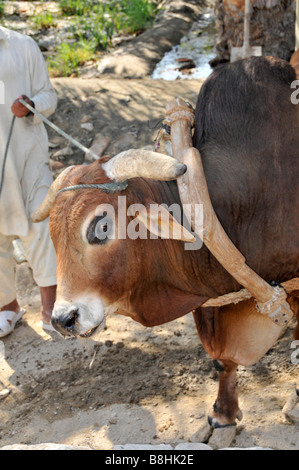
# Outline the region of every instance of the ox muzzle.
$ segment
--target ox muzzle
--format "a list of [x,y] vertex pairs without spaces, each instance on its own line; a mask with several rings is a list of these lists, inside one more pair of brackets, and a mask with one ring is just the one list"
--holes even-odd
[[59,300],[55,303],[51,321],[53,327],[64,337],[77,337],[88,338],[101,331],[104,329],[106,323],[105,310],[102,300],[92,295],[87,295],[71,301]]

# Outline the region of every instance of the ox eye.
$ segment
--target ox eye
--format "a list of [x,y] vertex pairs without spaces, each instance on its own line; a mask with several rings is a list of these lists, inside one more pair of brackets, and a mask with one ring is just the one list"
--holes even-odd
[[88,242],[93,245],[95,244],[99,245],[105,243],[109,239],[109,235],[111,235],[113,226],[112,221],[105,211],[102,216],[97,216],[90,224],[86,234]]

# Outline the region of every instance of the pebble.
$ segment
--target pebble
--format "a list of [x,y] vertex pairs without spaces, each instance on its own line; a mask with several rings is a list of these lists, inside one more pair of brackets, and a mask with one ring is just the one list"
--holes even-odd
[[9,389],[5,389],[1,391],[0,394],[0,400],[2,400],[9,396],[11,392],[11,390]]
[[295,407],[287,413],[289,419],[293,422],[297,424],[299,424],[299,403],[297,403]]
[[202,443],[180,443],[182,444],[178,444],[175,448],[175,450],[185,450],[189,451],[198,450],[213,450],[209,445]]
[[65,164],[64,163],[60,161],[56,161],[50,158],[50,166],[52,171],[54,171],[59,170],[65,167]]
[[126,444],[124,445],[116,445],[113,450],[137,450],[135,451],[142,450],[152,450],[150,451],[157,450],[173,450],[173,446],[164,444],[157,445],[137,444]]
[[94,125],[92,123],[88,122],[87,123],[83,123],[81,124],[81,128],[90,132],[94,129]]
[[57,158],[62,157],[73,155],[74,152],[73,151],[71,145],[68,145],[68,146],[55,152],[52,156],[53,159]]

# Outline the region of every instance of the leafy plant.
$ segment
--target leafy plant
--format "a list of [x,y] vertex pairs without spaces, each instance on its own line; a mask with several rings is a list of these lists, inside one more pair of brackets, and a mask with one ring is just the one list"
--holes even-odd
[[[48,66],[51,76],[68,76],[74,73],[78,73],[78,68],[87,61],[96,57],[100,50],[105,50],[111,44],[113,36],[122,32],[135,33],[144,29],[153,22],[158,9],[158,0],[58,0],[62,15],[68,15],[71,25],[67,28],[72,38],[71,43],[63,43],[57,47],[53,55],[47,59]],[[36,28],[41,29],[55,27],[59,19],[49,12],[45,12],[34,19]]]
[[75,44],[68,44],[64,43],[59,46],[56,51],[55,55],[47,59],[47,63],[49,71],[50,76],[55,77],[61,76],[66,77],[78,72],[78,68],[86,62],[94,58],[94,46],[86,41],[82,40]]
[[157,11],[157,5],[155,1],[149,0],[124,0],[119,4],[121,4],[122,10],[126,16],[125,24],[129,30],[133,33],[143,29],[148,24],[152,23],[156,15]]
[[122,25],[121,16],[122,14],[117,5],[115,6],[112,5],[98,4],[88,16],[76,18],[73,24],[72,29],[75,38],[91,41],[94,46],[95,50],[106,49],[111,42],[113,35],[121,29],[121,23]]
[[60,0],[59,2],[60,8],[63,14],[70,16],[74,15],[78,16],[82,16],[87,14],[93,9],[94,3],[92,0]]
[[54,27],[57,25],[57,18],[54,17],[51,12],[45,12],[41,14],[34,17],[33,21],[36,29],[45,29],[49,28]]

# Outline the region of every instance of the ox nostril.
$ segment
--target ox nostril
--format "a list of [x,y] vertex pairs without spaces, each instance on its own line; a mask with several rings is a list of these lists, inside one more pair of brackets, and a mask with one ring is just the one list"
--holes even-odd
[[79,314],[77,309],[73,308],[63,320],[62,323],[61,321],[63,327],[68,330],[70,330],[74,327],[77,320]]
[[53,318],[52,319],[52,323],[53,327],[62,333],[67,332],[71,333],[74,328],[78,318],[79,314],[79,312],[77,308],[74,307],[68,311]]

